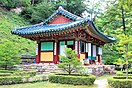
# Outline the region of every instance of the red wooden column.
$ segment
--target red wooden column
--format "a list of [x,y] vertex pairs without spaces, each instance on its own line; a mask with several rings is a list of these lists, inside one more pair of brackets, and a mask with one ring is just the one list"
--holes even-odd
[[77,57],[80,58],[80,42],[77,40],[75,40],[75,49],[77,53]]
[[98,63],[100,63],[101,57],[102,56],[98,55]]
[[101,55],[102,57],[102,48],[100,47],[98,47],[98,61],[101,65],[102,64],[101,59],[102,59]]
[[36,62],[37,64],[40,63],[40,56],[41,50],[41,46],[40,42],[37,42],[37,46],[36,49],[37,47],[36,52]]
[[59,44],[57,40],[55,40],[54,47],[54,64],[57,64],[59,61]]

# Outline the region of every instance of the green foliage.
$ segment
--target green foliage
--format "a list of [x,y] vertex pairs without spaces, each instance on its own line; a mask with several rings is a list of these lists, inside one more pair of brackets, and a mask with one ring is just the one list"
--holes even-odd
[[119,65],[123,65],[124,64],[124,60],[120,58],[119,59],[118,58],[116,62],[114,62],[114,64]]
[[[43,75],[45,74],[41,75],[36,75],[36,71],[34,70],[29,71],[15,70],[0,70],[0,78],[1,82],[0,80],[0,85],[7,85],[11,84],[26,83],[31,82],[46,81],[47,80],[47,76]],[[2,79],[3,77],[3,81]]]
[[73,72],[77,71],[82,68],[81,67],[80,64],[81,66],[81,62],[79,62],[79,58],[78,60],[75,50],[73,50],[70,48],[66,48],[65,51],[65,56],[60,55],[60,57],[62,61],[62,63],[58,64],[58,67],[63,69],[65,71],[69,73],[70,74]]
[[[32,41],[28,39],[22,38],[11,34],[11,30],[14,30],[16,28],[27,25],[30,25],[30,23],[25,20],[21,17],[14,13],[8,11],[0,10],[0,45],[2,45],[2,46],[0,46],[1,48],[3,45],[4,48],[4,44],[5,46],[6,42],[9,42],[13,45],[11,46],[16,46],[12,48],[15,49],[16,49],[15,52],[18,51],[18,54],[16,55],[26,54],[35,55],[35,43]],[[1,55],[3,53],[1,49],[0,51]],[[10,47],[8,47],[7,51],[10,50]],[[32,49],[31,47],[32,45]]]
[[108,84],[113,88],[131,88],[132,84],[132,76],[129,76],[128,79],[124,79],[127,77],[123,76],[119,76],[117,77],[112,77],[108,78]]
[[54,75],[49,75],[49,81],[55,83],[67,84],[80,85],[92,85],[94,82],[96,78],[95,76],[91,75],[83,75],[85,76],[79,75],[70,75],[66,74],[68,75],[64,74],[66,75],[62,74],[63,75],[60,74],[56,75],[58,74]]
[[3,76],[10,76],[12,74],[10,73],[0,73],[0,77]]
[[15,71],[9,70],[0,70],[0,73],[13,73]]
[[12,66],[20,63],[20,60],[18,55],[18,51],[14,44],[11,42],[4,42],[4,44],[0,44],[0,51],[1,49],[0,56],[0,60],[1,58],[0,65],[2,67],[6,69],[4,70],[6,70],[8,66]]
[[22,81],[22,77],[18,76],[2,76],[4,77],[0,77],[0,85],[4,85],[15,84],[23,82]]
[[[132,71],[130,70],[129,69],[128,74],[132,74]],[[124,75],[126,72],[127,71],[123,71]]]
[[22,12],[21,11],[21,16],[27,19],[32,23],[38,23],[43,21],[49,17],[59,6],[59,5],[63,5],[64,8],[70,12],[79,16],[82,16],[80,15],[84,12],[85,8],[85,5],[82,0],[81,1],[79,0],[80,1],[72,0],[63,0],[51,1],[39,0],[37,3],[35,0],[35,4],[36,2],[37,4],[24,8]]
[[[116,73],[117,76],[126,76],[126,74],[124,72],[118,71]],[[132,76],[132,73],[131,75],[132,71],[131,73],[129,71],[128,74],[129,72],[128,76]]]
[[63,5],[64,8],[70,12],[76,15],[81,16],[82,16],[82,14],[86,9],[86,4],[83,2],[86,0],[77,0],[79,1],[73,0],[59,0],[54,3],[56,3],[56,7],[60,6],[58,5]]
[[121,55],[117,52],[116,47],[117,46],[113,43],[114,44],[106,44],[103,48],[103,52],[104,64],[108,64],[112,65],[113,64],[117,61],[117,59],[121,57]]
[[47,79],[48,78],[44,75],[30,76],[32,77],[28,76],[17,76],[11,75],[13,76],[9,76],[3,75],[5,76],[0,76],[0,85],[7,85],[14,84],[23,83],[27,83],[31,82],[29,83],[41,81],[46,81]]
[[32,6],[25,8],[24,9],[21,13],[21,16],[27,19],[32,23],[38,23],[43,21],[47,18],[52,14],[54,10],[53,6],[51,2],[43,2],[38,4],[37,4],[34,6]]
[[[105,61],[105,64],[114,64],[119,58],[125,60],[126,54],[126,50],[125,45],[128,44],[128,58],[131,59],[132,55],[131,56],[132,52],[132,44],[130,42],[132,41],[131,38],[132,32],[131,27],[132,29],[131,20],[132,22],[131,16],[132,10],[129,9],[131,9],[128,4],[127,1],[130,1],[128,0],[124,1],[123,7],[124,6],[125,23],[126,28],[125,31],[126,35],[122,34],[124,33],[122,19],[122,11],[121,7],[122,3],[121,1],[123,0],[119,0],[121,2],[115,2],[108,7],[107,6],[107,10],[99,17],[95,20],[97,27],[103,32],[109,35],[114,36],[117,40],[117,42],[113,44],[108,44],[104,46],[103,51],[103,57]],[[124,64],[127,63],[129,62],[125,62]]]
[[[132,56],[132,47],[131,49],[132,43],[132,36],[130,35],[128,36],[123,34],[119,34],[118,36],[120,39],[118,43],[117,47],[116,47],[120,54],[122,54],[122,57],[125,58],[126,56],[126,45],[128,45],[128,49],[127,54],[128,52],[128,58],[131,58]],[[128,64],[128,62],[125,63]],[[130,47],[130,48],[129,49],[129,47]]]
[[53,13],[54,9],[52,5],[52,3],[48,2],[44,2],[37,4],[34,8],[33,6],[34,10],[32,14],[31,22],[36,23],[38,23],[43,21],[47,18]]
[[0,0],[0,2],[2,5],[3,6],[7,8],[8,9],[15,7],[15,6],[17,2],[17,0]]
[[130,76],[129,75],[128,79],[124,79],[127,77],[123,76],[125,77],[121,76],[117,76],[119,77],[114,77],[108,78],[108,82],[111,87],[114,88],[131,88],[132,84],[132,77]]
[[31,0],[0,0],[0,3],[1,5],[9,10],[12,8],[23,6],[30,6],[31,4]]
[[36,75],[36,71],[34,70],[30,71],[23,71],[17,72],[17,71],[12,74],[15,76],[31,76],[29,77],[34,76]]
[[22,17],[29,20],[29,22],[32,17],[33,12],[34,10],[32,6],[28,7],[26,7],[22,10],[21,15]]
[[23,83],[34,82],[43,81],[47,80],[47,76],[43,75],[45,74],[41,75],[36,75],[36,71],[34,70],[29,71],[15,70],[0,70],[0,85],[5,85],[14,84]]

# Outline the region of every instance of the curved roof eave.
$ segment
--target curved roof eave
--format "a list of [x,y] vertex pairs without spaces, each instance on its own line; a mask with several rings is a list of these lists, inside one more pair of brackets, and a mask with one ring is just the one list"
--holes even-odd
[[116,42],[116,39],[114,37],[107,35],[103,33],[95,27],[94,23],[91,21],[88,23],[91,25],[94,30],[94,31],[97,35],[101,37],[108,43]]

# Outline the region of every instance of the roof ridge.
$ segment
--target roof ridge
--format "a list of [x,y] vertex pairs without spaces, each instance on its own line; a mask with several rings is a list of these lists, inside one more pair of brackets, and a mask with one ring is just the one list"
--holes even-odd
[[65,16],[65,17],[70,19],[74,21],[81,19],[82,18],[78,16],[74,14],[73,14],[70,12],[66,10],[61,6],[59,6],[57,10],[48,18],[44,21],[43,20],[43,24],[46,24],[53,20],[54,18],[61,14],[61,15]]

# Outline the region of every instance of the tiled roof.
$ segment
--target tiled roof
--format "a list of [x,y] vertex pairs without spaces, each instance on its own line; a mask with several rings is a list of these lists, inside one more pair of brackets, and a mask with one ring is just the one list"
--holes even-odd
[[79,21],[70,22],[63,24],[47,24],[45,25],[41,23],[36,25],[25,27],[16,29],[12,31],[12,34],[23,35],[29,35],[33,34],[46,33],[51,32],[49,33],[54,32],[55,32],[64,30],[72,28],[80,25],[85,25],[83,24],[88,23],[89,19],[87,18],[83,18],[85,19],[77,20]]
[[[14,29],[16,30],[11,31],[13,35],[14,34],[22,36],[23,35],[29,36],[32,35],[36,35],[48,33],[54,33],[60,31],[65,31],[65,30],[73,28],[78,26],[87,24],[91,25],[91,26],[93,30],[90,31],[95,33],[93,34],[95,34],[100,37],[104,39],[107,42],[114,42],[117,40],[114,37],[106,35],[101,32],[95,27],[94,23],[87,18],[82,18],[71,13],[65,10],[61,7],[59,7],[57,11],[51,15],[48,19],[43,22],[39,24],[34,25],[20,28]],[[47,24],[51,21],[57,16],[60,15],[60,14],[74,21],[62,24]]]
[[104,39],[108,42],[110,43],[111,42],[115,42],[117,40],[113,37],[105,34],[103,34],[100,30],[99,31],[91,20],[90,24],[93,28],[94,30],[93,31],[99,36]]

